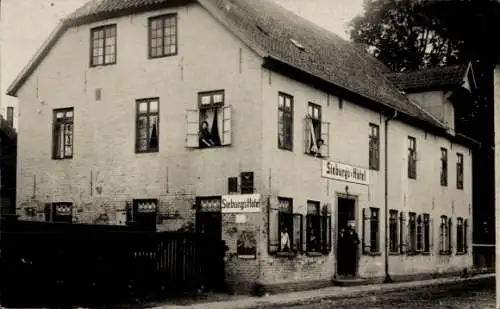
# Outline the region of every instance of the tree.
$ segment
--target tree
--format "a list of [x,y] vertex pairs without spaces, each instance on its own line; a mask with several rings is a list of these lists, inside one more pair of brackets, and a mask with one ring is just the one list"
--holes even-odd
[[430,17],[421,13],[422,0],[364,0],[364,12],[353,19],[349,25],[350,36],[353,41],[365,44],[373,55],[394,71],[414,70],[441,65],[454,64],[461,61],[462,41],[442,36],[435,29],[439,23],[439,19]]

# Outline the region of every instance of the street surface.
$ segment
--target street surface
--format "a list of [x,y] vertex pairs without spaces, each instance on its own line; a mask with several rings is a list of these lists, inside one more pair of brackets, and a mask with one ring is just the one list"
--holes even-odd
[[326,301],[321,303],[292,306],[287,308],[294,309],[356,309],[360,308],[367,309],[466,309],[495,309],[495,284],[494,279],[482,282],[465,285],[441,288],[443,287],[437,287],[401,292],[391,292],[376,296],[369,296],[351,299]]

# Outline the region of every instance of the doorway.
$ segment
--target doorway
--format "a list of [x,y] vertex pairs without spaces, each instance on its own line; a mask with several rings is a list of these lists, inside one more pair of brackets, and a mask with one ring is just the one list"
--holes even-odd
[[353,245],[353,236],[347,233],[346,231],[348,227],[349,223],[356,232],[356,217],[355,204],[356,200],[353,198],[339,196],[337,199],[337,248],[336,252],[337,276],[356,276],[357,272],[357,246]]

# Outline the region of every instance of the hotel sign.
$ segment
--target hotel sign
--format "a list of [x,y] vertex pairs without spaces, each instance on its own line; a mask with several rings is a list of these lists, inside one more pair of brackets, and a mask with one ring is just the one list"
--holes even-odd
[[347,182],[356,183],[364,185],[369,185],[368,173],[367,169],[352,166],[340,163],[323,160],[322,163],[322,177],[325,178]]
[[221,198],[221,213],[255,213],[261,211],[261,194],[243,194],[241,195],[223,195]]

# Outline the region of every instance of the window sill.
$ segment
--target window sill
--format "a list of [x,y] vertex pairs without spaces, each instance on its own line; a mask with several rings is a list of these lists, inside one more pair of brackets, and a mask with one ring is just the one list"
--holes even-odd
[[467,255],[467,252],[465,251],[461,251],[463,252],[456,252],[455,255],[459,256],[463,255]]
[[426,256],[430,256],[431,254],[431,252],[420,252],[421,255]]
[[52,157],[52,160],[59,161],[67,160],[71,160],[74,158],[72,157],[66,157],[62,158]]
[[389,252],[388,254],[391,256],[397,256],[402,255],[398,252]]
[[420,252],[419,252],[413,251],[415,252],[406,252],[406,255],[409,256],[415,256],[420,254]]
[[226,144],[228,145],[220,145],[208,147],[189,147],[187,148],[198,150],[212,149],[216,149],[225,148],[231,146],[231,144]]
[[276,257],[294,257],[298,254],[295,252],[287,252],[279,251],[275,253]]
[[108,67],[109,66],[116,65],[117,62],[116,61],[112,63],[95,64],[90,64],[90,68]]
[[369,169],[370,171],[374,171],[379,172],[380,170],[380,168],[376,168],[370,167]]
[[282,147],[279,147],[278,145],[278,150],[286,151],[291,152],[293,152],[293,148],[291,149],[286,148]]
[[319,156],[315,154],[311,153],[304,153],[308,156],[314,158],[321,159],[325,159],[329,158],[329,155],[324,156],[320,155]]
[[447,251],[440,251],[440,255],[445,256],[450,256],[451,254],[451,252]]
[[376,252],[368,252],[364,253],[364,255],[369,256],[375,257],[377,256],[381,256],[382,254],[382,253],[378,251]]
[[136,150],[135,152],[136,154],[151,153],[159,153],[159,149],[152,149],[150,150]]
[[148,59],[152,60],[155,59],[171,57],[176,56],[179,54],[176,52],[174,53],[162,55],[153,56],[151,55],[148,56]]
[[306,252],[306,254],[307,256],[316,257],[325,255],[326,253],[321,252],[317,251],[310,251]]

